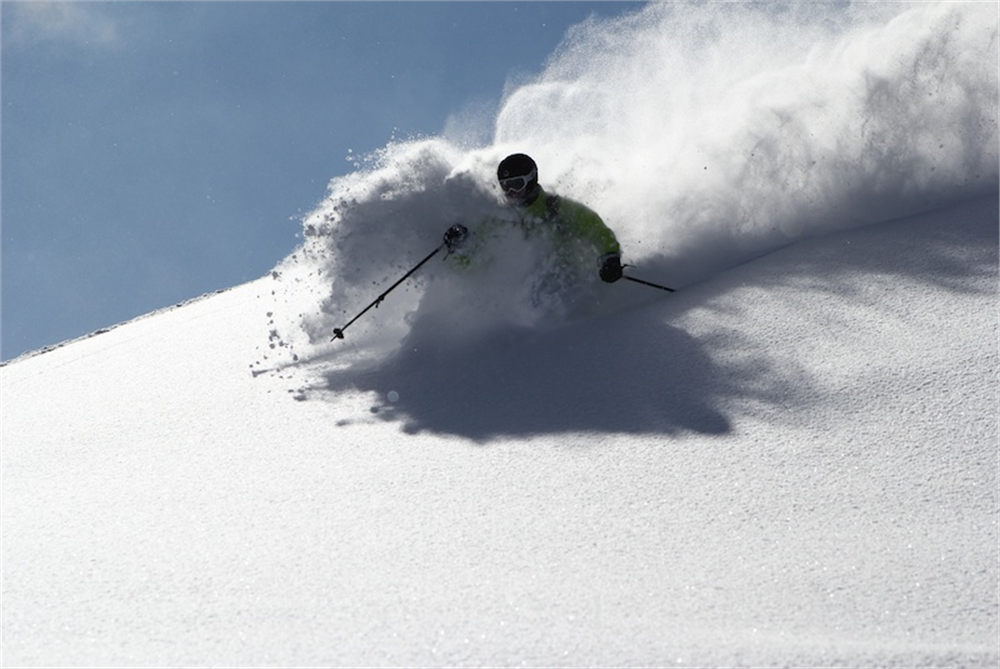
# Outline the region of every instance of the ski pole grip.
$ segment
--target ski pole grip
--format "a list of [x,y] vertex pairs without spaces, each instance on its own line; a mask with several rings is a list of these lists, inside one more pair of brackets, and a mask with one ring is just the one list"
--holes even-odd
[[459,247],[464,242],[468,235],[468,230],[463,224],[455,224],[448,229],[444,234],[443,240],[449,250]]

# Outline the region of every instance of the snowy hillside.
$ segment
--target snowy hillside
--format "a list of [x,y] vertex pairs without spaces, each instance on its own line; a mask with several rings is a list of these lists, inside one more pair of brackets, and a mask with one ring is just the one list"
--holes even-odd
[[[969,3],[878,6],[816,16],[806,9],[773,13],[758,6],[689,6],[663,2],[623,21],[581,25],[535,81],[508,90],[491,147],[463,148],[444,137],[391,145],[356,174],[332,181],[329,195],[304,221],[302,246],[268,276],[2,366],[2,661],[5,666],[325,666],[510,665],[719,666],[996,666],[1000,660],[1000,554],[998,462],[998,187],[996,6]],[[488,214],[499,206],[490,175],[498,155],[531,146],[544,184],[593,204],[617,231],[634,274],[680,288],[671,295],[624,281],[604,286],[571,314],[531,303],[530,251],[513,239],[494,267],[459,275],[436,259],[332,343],[329,336],[437,244],[449,224]]]
[[164,665],[691,664],[996,666],[997,649],[997,204],[993,199],[800,244],[641,307],[548,331],[502,331],[462,346],[421,347],[367,373],[310,363],[254,376],[247,365],[259,351],[273,280],[268,278],[3,368],[4,584],[4,663],[14,665]]

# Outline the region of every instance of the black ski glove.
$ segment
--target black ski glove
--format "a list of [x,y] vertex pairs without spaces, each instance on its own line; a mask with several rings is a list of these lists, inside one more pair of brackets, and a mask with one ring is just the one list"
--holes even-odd
[[455,224],[448,229],[444,235],[444,241],[450,252],[460,247],[468,236],[468,230],[463,224]]
[[622,278],[623,274],[623,270],[620,259],[619,253],[608,253],[600,259],[601,265],[599,273],[601,279],[605,282],[612,283]]

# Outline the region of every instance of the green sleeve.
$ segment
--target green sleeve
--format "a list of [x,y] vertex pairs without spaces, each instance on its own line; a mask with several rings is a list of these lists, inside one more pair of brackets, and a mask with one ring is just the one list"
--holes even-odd
[[620,253],[620,246],[614,233],[603,221],[597,213],[584,205],[566,198],[561,198],[559,203],[560,207],[560,215],[570,228],[573,235],[589,243],[598,251],[598,255],[604,255],[610,253]]

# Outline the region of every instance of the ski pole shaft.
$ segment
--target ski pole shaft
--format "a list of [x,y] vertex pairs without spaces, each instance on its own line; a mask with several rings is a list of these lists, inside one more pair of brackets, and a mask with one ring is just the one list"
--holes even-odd
[[633,277],[627,275],[623,275],[624,279],[655,288],[669,292],[675,292],[675,289]]
[[442,243],[422,260],[382,293],[371,303],[341,328],[334,328],[332,337],[330,341],[344,338],[343,331],[362,316],[373,307],[377,307],[385,298],[393,290],[407,279],[445,247],[446,243]]

